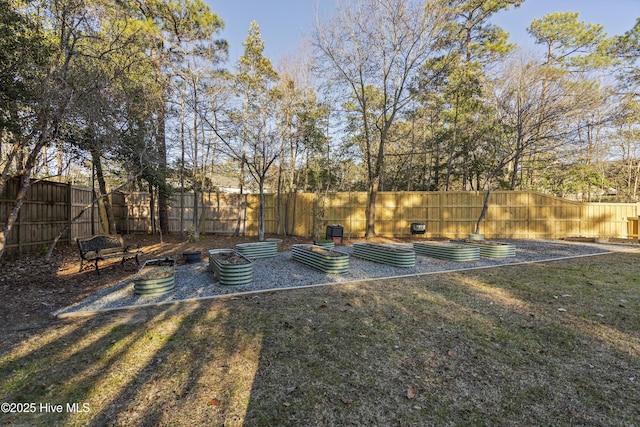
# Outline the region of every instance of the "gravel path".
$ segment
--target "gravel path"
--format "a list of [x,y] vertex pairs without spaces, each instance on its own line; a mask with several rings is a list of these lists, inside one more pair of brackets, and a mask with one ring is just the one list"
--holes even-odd
[[[482,258],[478,261],[470,262],[447,261],[419,255],[416,256],[416,265],[412,268],[399,268],[372,262],[351,256],[349,272],[345,274],[328,275],[291,259],[291,252],[279,252],[276,257],[254,260],[254,282],[248,285],[234,286],[220,286],[209,268],[207,260],[193,264],[178,265],[176,269],[176,290],[167,294],[155,296],[134,296],[133,283],[129,280],[101,290],[78,304],[60,310],[54,314],[60,317],[112,310],[132,306],[140,306],[169,303],[178,301],[257,291],[332,283],[341,283],[361,280],[433,273],[474,268],[507,265],[517,263],[543,261],[575,256],[581,256],[601,253],[639,250],[636,246],[609,244],[582,243],[536,240],[504,240],[516,246],[516,257],[501,259]],[[340,246],[336,250],[351,254],[352,246]],[[410,248],[411,244],[401,245]]]

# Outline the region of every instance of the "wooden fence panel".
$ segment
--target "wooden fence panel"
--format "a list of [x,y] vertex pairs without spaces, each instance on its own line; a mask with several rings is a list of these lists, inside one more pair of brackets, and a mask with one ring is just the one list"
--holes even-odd
[[126,232],[126,225],[127,211],[128,209],[126,199],[126,195],[121,192],[115,192],[110,195],[109,198],[112,207],[112,211],[115,221],[116,228],[116,232],[121,234]]
[[238,219],[243,217],[244,213],[244,199],[238,195],[215,193],[207,193],[205,196],[205,214],[204,229],[206,233],[227,234],[233,234],[238,226]]
[[288,211],[288,218],[290,234],[297,236],[312,236],[314,227],[315,197],[313,194],[305,193],[298,193],[288,196],[291,200],[289,204],[290,208]]
[[81,214],[81,215],[71,226],[71,241],[73,242],[76,238],[90,236],[96,233],[97,228],[94,207],[86,207],[92,204],[93,198],[93,193],[91,189],[84,187],[71,186],[71,218],[75,218]]
[[[86,227],[90,228],[90,213],[86,213],[75,223],[71,225],[71,221],[91,199],[91,190],[62,183],[47,181],[34,181],[30,185],[13,228],[7,237],[5,249],[7,254],[45,251],[58,234],[66,228],[58,244],[72,243],[77,236],[84,235]],[[0,227],[5,227],[8,216],[15,203],[20,186],[20,181],[16,178],[7,182],[3,192],[0,196]]]
[[[198,228],[200,233],[221,234],[233,234],[238,224],[238,217],[243,215],[243,199],[240,195],[219,193],[200,193],[198,200]],[[197,227],[194,223],[194,193],[186,193],[183,195],[177,194],[170,200],[169,215],[169,232],[176,232],[191,233]],[[138,198],[137,193],[131,196],[134,200]],[[148,196],[144,202],[149,203]],[[184,202],[184,209],[180,208]],[[180,219],[181,209],[183,217]]]
[[[319,228],[320,238],[324,238],[327,225],[342,225],[345,238],[353,238],[365,236],[366,230],[366,205],[367,195],[363,192],[349,192],[347,193],[330,193],[326,195],[325,208],[321,226]],[[314,195],[310,194],[308,198],[309,203],[313,206]]]
[[131,193],[126,196],[127,210],[128,213],[125,219],[125,229],[127,233],[143,232],[147,233],[151,233],[152,229],[152,224],[150,206],[150,197],[149,193]]
[[[260,203],[260,198],[259,194],[246,194],[246,234],[255,236],[258,235],[258,222]],[[277,219],[277,215],[276,202],[277,198],[275,194],[265,194],[264,218],[265,220],[265,233],[274,233],[276,229]]]

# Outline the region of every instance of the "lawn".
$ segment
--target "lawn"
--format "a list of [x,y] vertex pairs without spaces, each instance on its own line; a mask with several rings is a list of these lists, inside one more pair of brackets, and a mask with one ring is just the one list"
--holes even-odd
[[91,317],[55,321],[41,333],[3,350],[0,356],[0,400],[4,402],[0,425],[221,426],[352,425],[383,426],[513,426],[532,425],[631,426],[640,423],[640,254],[618,253],[569,260],[409,278],[264,293],[256,295],[103,314]]

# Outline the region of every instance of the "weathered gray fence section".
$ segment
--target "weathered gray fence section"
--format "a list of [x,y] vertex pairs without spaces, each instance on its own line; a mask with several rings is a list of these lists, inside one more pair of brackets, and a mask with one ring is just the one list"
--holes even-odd
[[[14,226],[7,239],[6,254],[21,253],[45,252],[51,243],[63,229],[68,228],[59,240],[59,244],[74,244],[76,238],[106,232],[106,214],[93,203],[93,189],[59,182],[34,180],[31,184]],[[9,181],[0,197],[0,227],[5,227],[9,213],[13,207],[20,187],[20,180],[14,179]],[[116,222],[116,228],[119,233],[125,232],[127,209],[124,193],[113,193],[109,197]]]
[[[212,192],[198,195],[198,203],[197,226],[194,222],[195,216],[194,201],[195,197],[193,193],[177,194],[170,199],[168,212],[169,220],[169,232],[176,232],[193,233],[196,228],[202,233],[209,234],[233,234],[238,226],[244,227],[244,206],[245,196]],[[128,211],[124,216],[124,224],[123,229],[130,232],[151,232],[153,228],[151,214],[150,193],[132,193],[125,196]],[[158,216],[156,208],[153,216]]]
[[[91,204],[92,198],[92,189],[48,181],[34,181],[28,189],[25,200],[20,210],[16,221],[7,239],[6,250],[7,254],[45,251],[48,246],[65,227],[69,227],[60,239],[60,243],[72,243],[75,238],[90,235],[98,229],[98,218],[90,207],[72,224],[72,219],[78,215],[85,207]],[[20,181],[16,179],[8,181],[0,198],[0,227],[5,227],[8,216],[14,205],[20,186]]]

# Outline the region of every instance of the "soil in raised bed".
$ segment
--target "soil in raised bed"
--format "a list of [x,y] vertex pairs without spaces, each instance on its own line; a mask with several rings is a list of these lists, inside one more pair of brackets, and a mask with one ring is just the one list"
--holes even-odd
[[249,263],[246,258],[236,254],[232,252],[223,252],[210,255],[218,260],[221,264],[230,265],[234,265],[247,264]]

